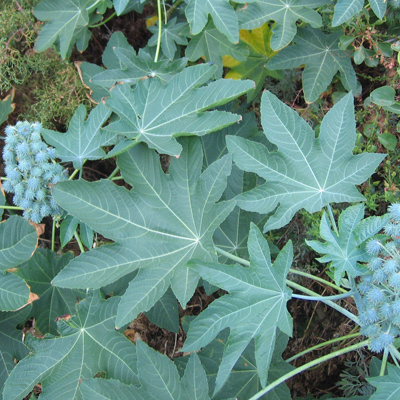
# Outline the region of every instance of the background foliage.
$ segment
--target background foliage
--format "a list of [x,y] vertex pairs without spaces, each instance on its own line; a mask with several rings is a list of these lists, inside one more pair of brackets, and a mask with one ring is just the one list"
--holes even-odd
[[[285,385],[285,379],[338,355],[337,372],[326,388],[338,382],[338,388],[322,398],[341,396],[377,400],[396,395],[399,378],[399,309],[400,265],[396,205],[385,215],[388,204],[399,202],[398,136],[400,107],[398,58],[400,5],[397,0],[235,0],[6,0],[0,6],[0,124],[12,126],[2,142],[4,187],[0,201],[4,215],[0,230],[0,350],[3,367],[0,376],[2,399],[214,399],[288,399],[298,395],[318,398],[321,392],[305,393],[296,382]],[[15,124],[19,119],[35,123],[38,138],[52,146],[66,182],[46,180],[46,200],[63,209],[62,215],[27,219],[39,198],[34,193],[22,203],[16,201],[18,186],[31,185],[43,176],[43,164],[56,163],[55,155],[35,165],[36,152],[26,155],[16,135],[26,135]],[[318,300],[337,311],[322,335],[327,343],[313,342],[314,313],[324,322],[327,308],[298,307],[299,300]],[[371,242],[388,247],[380,279],[373,267]],[[372,279],[380,291],[382,282],[392,287],[390,301],[375,298],[377,292],[361,290]],[[327,347],[321,358],[307,350]],[[28,170],[21,159],[30,159]],[[391,322],[382,322],[384,313]]]

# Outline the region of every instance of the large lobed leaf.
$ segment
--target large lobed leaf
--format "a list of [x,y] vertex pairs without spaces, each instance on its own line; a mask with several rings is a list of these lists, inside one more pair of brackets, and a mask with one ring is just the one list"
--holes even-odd
[[[262,386],[259,377],[255,354],[255,341],[253,339],[240,356],[233,369],[228,379],[221,390],[211,397],[214,400],[226,400],[230,399],[243,400],[247,400],[261,390]],[[219,366],[222,360],[225,346],[229,344],[229,330],[225,329],[211,342],[197,354],[205,370],[208,380],[210,393],[214,393],[215,383],[215,379],[217,375]],[[268,383],[272,382],[288,372],[295,368],[282,359],[282,354],[287,346],[288,340],[288,336],[278,330],[274,347],[273,355],[268,373]],[[283,400],[291,398],[289,389],[284,382],[260,399],[267,400]],[[188,356],[173,359],[181,372],[188,361]],[[183,317],[183,324],[184,330],[187,320],[193,317]]]
[[190,24],[191,32],[194,35],[199,34],[206,26],[208,19],[208,15],[211,15],[216,28],[227,37],[230,42],[235,43],[239,41],[238,32],[239,29],[237,16],[229,2],[229,0],[184,0],[188,4],[185,9],[186,17]]
[[299,19],[315,28],[322,26],[322,19],[318,12],[313,9],[330,3],[330,0],[259,0],[247,5],[238,11],[240,28],[249,30],[259,27],[269,20],[275,21],[275,25],[273,29],[273,34],[271,40],[271,46],[273,50],[279,50],[286,46],[292,41],[296,34],[297,30],[296,24]]
[[161,169],[158,155],[143,144],[136,146],[117,158],[124,180],[135,188],[129,191],[109,181],[91,183],[80,181],[59,183],[53,189],[53,196],[59,204],[71,214],[87,224],[96,231],[117,242],[82,254],[71,262],[53,281],[54,285],[71,288],[102,287],[140,268],[123,297],[118,311],[117,326],[123,325],[136,317],[138,313],[149,310],[171,285],[175,295],[183,306],[189,301],[197,285],[198,274],[184,266],[193,257],[211,261],[216,259],[212,237],[215,230],[234,208],[234,200],[217,203],[226,186],[226,179],[231,169],[231,159],[227,155],[211,165],[201,174],[203,156],[199,139],[186,138],[181,140],[184,150],[179,159],[172,159],[167,176]]
[[75,313],[75,309],[77,302],[86,296],[85,291],[58,288],[52,285],[51,282],[58,272],[64,268],[73,257],[72,253],[67,253],[60,257],[56,253],[49,250],[39,248],[28,262],[22,264],[17,272],[18,276],[22,277],[30,286],[32,291],[37,294],[40,298],[33,303],[33,311],[32,313],[35,318],[35,328],[43,334],[49,333],[58,335],[56,319],[68,315]]
[[262,88],[264,85],[265,76],[269,75],[279,79],[279,72],[273,72],[266,68],[266,63],[277,53],[271,49],[271,36],[272,32],[267,22],[265,24],[258,28],[251,30],[240,30],[240,40],[249,46],[249,55],[244,61],[240,61],[231,56],[224,56],[223,61],[223,65],[230,68],[230,70],[225,76],[226,79],[251,79],[256,83],[256,88],[247,94],[247,101],[251,102]]
[[223,73],[223,56],[230,56],[239,61],[245,61],[249,53],[247,46],[242,42],[234,44],[226,40],[226,38],[214,25],[211,21],[210,21],[202,32],[192,37],[188,45],[185,50],[185,56],[191,61],[196,61],[201,58],[204,57],[207,62],[214,63],[217,68],[215,72],[215,77],[218,78],[222,77]]
[[15,361],[18,361],[28,355],[28,349],[23,342],[23,335],[22,330],[16,329],[17,325],[23,324],[28,318],[31,310],[31,306],[28,306],[16,312],[0,312],[0,396],[2,393],[4,383],[8,378],[12,370],[16,365]]
[[[364,0],[338,0],[335,6],[334,13],[332,21],[332,26],[335,27],[340,25],[349,20],[356,14],[360,12],[364,4]],[[369,3],[372,9],[378,18],[383,19],[386,11],[387,5],[387,0],[370,0]]]
[[117,114],[121,118],[106,127],[106,131],[122,135],[137,142],[144,142],[161,153],[178,156],[182,148],[175,138],[181,136],[196,135],[200,136],[220,129],[239,121],[240,116],[225,112],[215,111],[205,112],[210,108],[224,104],[254,88],[254,81],[237,81],[221,79],[210,83],[206,86],[200,87],[211,79],[215,72],[216,66],[205,64],[186,68],[181,72],[173,77],[165,86],[157,80],[148,79],[139,82],[133,91],[127,84],[118,85],[111,91],[111,97],[106,100],[106,106]]
[[19,265],[29,259],[32,255],[36,248],[37,242],[37,233],[34,227],[28,221],[21,217],[15,215],[0,224],[0,270],[3,272]]
[[104,70],[99,67],[99,72],[93,74],[88,83],[96,85],[109,89],[117,82],[133,85],[146,78],[159,78],[164,85],[175,75],[183,70],[187,62],[186,58],[175,60],[173,63],[165,59],[155,62],[152,56],[144,49],[140,49],[137,55],[133,47],[129,45],[126,39],[121,32],[115,32],[109,41],[103,55],[103,63],[107,69]]
[[102,159],[106,154],[102,148],[105,144],[113,135],[109,133],[100,132],[101,127],[107,120],[112,112],[106,108],[102,102],[98,106],[91,111],[85,122],[86,108],[84,105],[80,105],[77,109],[69,124],[67,133],[62,133],[46,129],[42,129],[42,134],[45,140],[56,148],[57,156],[64,162],[72,161],[74,168],[81,169],[85,160],[95,160]]
[[116,400],[185,400],[189,399],[196,400],[210,400],[208,393],[208,386],[206,375],[197,355],[192,354],[186,368],[184,376],[180,379],[177,369],[174,364],[168,357],[157,352],[148,346],[143,341],[138,341],[136,345],[137,349],[137,359],[139,380],[142,386],[138,387],[131,385],[129,386],[119,381],[113,380],[92,379],[83,381],[81,391],[85,395],[85,399]]
[[[162,29],[160,42],[161,44],[161,49],[164,55],[170,60],[174,60],[176,52],[178,48],[177,45],[187,45],[188,43],[187,38],[181,34],[183,28],[188,24],[184,22],[178,22],[176,17],[169,20],[166,25],[162,25]],[[151,26],[147,28],[153,33],[153,34],[148,43],[148,47],[156,46],[158,42],[159,34],[159,26]]]
[[127,384],[138,384],[136,369],[136,348],[128,339],[114,329],[114,323],[119,297],[113,297],[106,301],[99,297],[99,292],[91,294],[77,306],[77,315],[72,317],[68,320],[61,319],[58,324],[61,337],[54,337],[49,335],[42,339],[27,335],[25,342],[32,352],[29,356],[20,361],[12,371],[4,387],[3,399],[12,400],[20,400],[30,392],[36,383],[41,382],[43,393],[39,396],[44,400],[77,400],[81,399],[79,387],[82,379],[92,378],[96,373],[103,372],[110,378],[118,379]]
[[13,216],[0,224],[0,310],[5,311],[13,311],[21,308],[30,301],[30,290],[26,283],[19,277],[9,270],[20,265],[31,257],[35,250],[37,245],[37,233],[34,227],[26,220],[18,216]]
[[361,201],[365,199],[354,186],[365,181],[373,172],[386,155],[379,154],[366,154],[352,155],[352,149],[356,139],[354,112],[352,96],[348,94],[329,111],[322,121],[319,137],[317,139],[313,130],[301,117],[269,92],[265,92],[262,97],[261,111],[263,128],[267,139],[278,147],[278,151],[269,151],[265,146],[237,137],[227,137],[228,148],[238,168],[256,173],[266,180],[266,183],[236,197],[238,205],[247,210],[266,214],[276,209],[275,213],[264,226],[265,231],[279,228],[288,223],[297,211],[303,208],[310,212],[318,211],[328,203]]
[[[91,33],[88,28],[89,22],[94,22],[90,14],[99,9],[104,13],[106,8],[111,5],[109,0],[46,0],[40,2],[33,10],[35,17],[42,21],[47,21],[41,30],[36,43],[36,50],[40,52],[45,50],[53,44],[56,43],[63,59],[70,55],[73,46],[76,42],[79,51],[83,51],[87,48]],[[97,19],[97,15],[93,16]]]
[[286,287],[285,280],[293,259],[292,243],[288,243],[278,256],[272,266],[268,244],[257,227],[253,225],[250,231],[248,245],[250,257],[250,268],[245,268],[238,265],[230,266],[214,263],[208,263],[192,261],[191,265],[205,280],[229,292],[229,295],[222,296],[209,305],[190,325],[188,335],[182,351],[196,351],[208,344],[225,328],[230,328],[230,335],[216,379],[215,392],[219,391],[227,380],[239,357],[252,340],[255,339],[255,354],[258,372],[262,386],[266,384],[277,332],[277,328],[288,335],[292,335],[292,320],[286,308],[286,303],[291,297],[291,291]]
[[299,30],[294,40],[295,44],[283,49],[268,62],[267,68],[272,70],[294,68],[305,65],[302,77],[303,87],[306,101],[310,103],[316,101],[324,90],[326,90],[335,74],[339,71],[341,81],[346,89],[355,91],[357,87],[357,81],[355,72],[351,63],[351,58],[349,53],[340,49],[339,44],[341,32],[329,34],[324,34],[320,30],[309,28],[304,28]]
[[15,104],[13,103],[12,102],[14,98],[15,91],[13,89],[12,93],[7,96],[3,99],[0,99],[0,124],[2,124],[7,120],[8,116],[15,108]]
[[332,266],[334,270],[334,281],[339,286],[342,275],[345,273],[354,278],[368,272],[367,268],[357,263],[369,261],[370,256],[364,249],[365,242],[381,230],[390,219],[390,213],[380,217],[375,216],[363,219],[365,206],[362,203],[348,208],[341,213],[338,222],[338,235],[332,230],[328,218],[324,211],[320,225],[320,236],[326,242],[313,241],[305,241],[313,250],[325,255],[317,260],[321,262],[332,262]]
[[[246,258],[248,257],[247,245],[250,223],[252,222],[259,226],[263,226],[266,221],[266,217],[256,213],[249,212],[236,206],[224,222],[219,226],[215,232],[213,239],[216,246],[235,255]],[[201,138],[204,151],[204,157],[203,168],[205,169],[215,161],[227,154],[226,137],[230,135],[247,138],[259,139],[261,133],[258,128],[256,118],[254,112],[243,114],[243,118],[240,124],[235,124],[211,135],[206,135]],[[227,180],[227,186],[222,197],[223,200],[229,200],[233,198],[244,191],[249,190],[256,186],[257,178],[256,174],[245,172],[233,165],[232,171]],[[218,260],[222,263],[233,263],[221,255]]]
[[383,376],[378,376],[366,378],[369,383],[376,387],[376,392],[371,395],[370,400],[396,400],[400,395],[400,384],[399,386],[400,378],[400,368],[397,366],[391,364],[387,364],[388,374]]

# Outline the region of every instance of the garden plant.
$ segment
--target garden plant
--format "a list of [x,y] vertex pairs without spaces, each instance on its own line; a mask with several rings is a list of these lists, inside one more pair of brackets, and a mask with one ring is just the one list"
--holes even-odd
[[[400,199],[398,195],[399,75],[397,53],[400,49],[400,1],[389,0],[6,0],[1,7],[14,31],[1,31],[0,74],[3,172],[0,204],[3,218],[0,228],[0,393],[4,400],[42,399],[201,400],[298,399],[292,379],[339,358],[342,380],[322,397],[383,400],[400,398]],[[290,311],[298,304],[323,304],[325,312],[330,308],[345,331],[291,353],[289,339],[301,330]],[[29,111],[23,108],[21,85],[27,85],[34,74],[47,74],[58,65],[64,71],[48,83],[51,94],[35,91],[36,103],[44,103]],[[175,339],[172,351],[163,351],[135,333],[135,323],[144,318]],[[145,44],[133,48],[130,37],[113,27],[113,21],[147,20]],[[84,58],[94,46],[95,31],[107,42],[100,59]],[[294,221],[300,221],[304,233],[292,238],[287,233]],[[306,251],[311,263],[300,262]],[[66,86],[69,94],[55,95]],[[322,393],[306,393],[308,400]],[[199,296],[207,302],[198,306]]]

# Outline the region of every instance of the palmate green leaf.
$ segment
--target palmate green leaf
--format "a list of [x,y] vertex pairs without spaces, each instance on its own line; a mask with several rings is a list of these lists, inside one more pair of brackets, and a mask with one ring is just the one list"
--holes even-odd
[[[187,38],[180,34],[182,30],[188,23],[181,22],[177,23],[177,19],[176,17],[169,20],[167,24],[162,26],[161,41],[161,49],[164,54],[168,59],[172,60],[175,58],[175,54],[178,48],[177,45],[187,45],[188,43]],[[158,41],[158,36],[159,30],[158,26],[151,26],[147,28],[153,33],[153,34],[148,43],[148,47],[156,46]]]
[[21,308],[28,303],[30,294],[30,290],[26,283],[20,278],[13,273],[9,273],[3,274],[0,273],[0,311],[13,311],[17,310]]
[[138,55],[135,50],[128,42],[122,32],[114,32],[110,38],[104,51],[102,57],[103,68],[95,64],[84,62],[79,64],[83,81],[91,90],[91,97],[95,102],[100,102],[103,97],[108,97],[110,93],[110,88],[117,82],[124,82],[134,86],[139,80],[149,77],[160,79],[161,82],[165,84],[175,75],[183,70],[187,63],[187,58],[182,58],[171,62],[167,60],[161,60],[154,63],[154,57],[149,53],[148,49],[139,49]]
[[306,240],[306,243],[314,250],[325,255],[317,260],[321,262],[332,262],[332,266],[334,270],[334,275],[335,283],[339,286],[342,275],[347,272],[348,275],[354,278],[368,272],[367,268],[357,263],[369,261],[370,255],[364,250],[365,241],[373,236],[381,230],[391,218],[389,214],[379,217],[374,216],[364,219],[364,213],[365,209],[364,204],[359,204],[348,208],[341,213],[338,222],[339,236],[332,229],[326,213],[324,211],[320,225],[320,233],[321,237],[325,242]]
[[339,49],[339,43],[342,33],[338,32],[330,34],[325,34],[318,30],[310,28],[304,28],[298,30],[295,40],[296,44],[290,46],[282,50],[271,59],[267,64],[267,68],[272,70],[293,68],[298,67],[304,64],[305,66],[302,76],[303,87],[306,101],[311,103],[317,100],[322,92],[327,88],[335,74],[339,72],[341,81],[347,90],[356,90],[357,86],[357,81],[355,72],[351,63],[351,58],[349,53]]
[[83,380],[80,387],[80,392],[81,390],[83,400],[148,400],[140,394],[137,387],[125,384],[120,381],[113,379],[107,379],[93,378]]
[[191,355],[191,357],[186,368],[185,374],[180,381],[179,375],[175,365],[168,357],[157,352],[149,347],[143,341],[137,342],[138,364],[140,367],[138,373],[142,391],[144,398],[157,400],[161,399],[166,400],[186,400],[188,399],[209,400],[207,379],[203,368],[196,354]]
[[120,66],[102,71],[97,73],[90,78],[91,83],[107,89],[110,89],[116,82],[127,83],[132,86],[136,84],[141,80],[149,78],[154,79],[156,78],[164,84],[168,83],[172,77],[183,70],[187,63],[187,58],[182,58],[171,62],[168,60],[162,60],[155,62],[150,54],[141,48],[137,55],[133,48],[129,49],[121,47],[114,47],[113,51],[120,63]]
[[62,58],[66,58],[71,52],[73,46],[76,42],[79,51],[84,51],[87,47],[90,36],[90,32],[88,26],[91,21],[90,17],[90,13],[94,13],[97,9],[103,9],[111,6],[111,2],[107,0],[43,0],[33,10],[35,17],[42,21],[48,21],[41,30],[36,43],[36,50],[40,52],[45,50],[53,44],[56,43],[59,49]]
[[[212,396],[213,400],[228,400],[226,399],[247,400],[261,390],[262,388],[258,374],[255,356],[255,344],[253,339],[240,356],[233,369],[227,381],[218,393]],[[228,329],[225,329],[210,343],[197,354],[206,372],[211,394],[214,390],[215,384],[215,378],[217,375],[219,366],[222,360],[224,349],[228,342],[229,334]],[[278,331],[271,363],[268,376],[268,383],[272,382],[293,369],[291,365],[283,361],[282,354],[287,345],[288,336]],[[289,389],[285,383],[279,385],[270,392],[259,399],[265,400],[288,400],[291,398]],[[181,357],[173,359],[178,367],[179,371],[182,371],[187,362],[188,357]]]
[[387,6],[387,0],[369,0],[369,3],[372,9],[378,18],[383,19],[384,16],[386,12]]
[[292,41],[296,34],[297,30],[296,24],[298,20],[305,22],[316,28],[322,26],[322,19],[319,13],[313,9],[330,3],[330,0],[259,0],[247,5],[238,11],[240,29],[246,29],[248,30],[260,27],[266,22],[270,20],[275,21],[271,42],[271,48],[274,50],[279,50],[286,46]]
[[255,172],[266,180],[266,183],[236,197],[237,204],[242,208],[264,214],[276,210],[264,227],[265,231],[282,227],[289,222],[297,211],[303,208],[310,212],[318,211],[328,203],[364,201],[364,198],[354,186],[362,183],[372,174],[385,156],[381,154],[351,154],[356,138],[354,111],[352,95],[348,94],[327,113],[321,124],[319,137],[315,139],[315,134],[311,127],[296,113],[269,92],[264,92],[261,105],[261,116],[264,132],[268,140],[278,147],[278,151],[272,152],[262,145],[237,137],[227,137],[228,148],[237,166],[246,171]]
[[332,21],[332,26],[336,26],[340,25],[352,17],[362,9],[364,2],[364,0],[338,0],[335,5],[334,14]]
[[240,40],[248,45],[249,49],[249,54],[246,60],[242,62],[236,60],[229,56],[223,58],[223,65],[230,68],[230,71],[224,76],[225,78],[240,79],[251,79],[255,82],[256,88],[247,94],[247,102],[250,103],[264,86],[264,83],[266,76],[270,76],[280,80],[282,79],[280,72],[271,71],[266,68],[266,63],[276,52],[272,50],[270,44],[272,32],[267,22],[260,27],[250,31],[246,30],[240,30]]
[[[333,28],[342,24],[351,18],[356,14],[360,12],[364,4],[364,0],[338,0],[336,4],[335,3],[334,13],[332,21]],[[370,0],[369,3],[376,16],[381,19],[384,17],[386,11],[387,5],[387,0]]]
[[[259,214],[246,211],[236,207],[227,218],[216,230],[213,239],[216,246],[235,255],[247,258],[248,254],[247,247],[247,241],[251,222],[261,226],[266,222],[266,217]],[[203,168],[205,169],[213,162],[219,159],[227,153],[226,140],[226,136],[230,135],[247,138],[254,138],[259,137],[259,131],[254,113],[250,112],[242,115],[242,122],[230,126],[210,135],[206,135],[201,138],[204,152],[204,157]],[[235,166],[233,166],[231,174],[228,178],[227,183],[227,187],[222,197],[223,201],[232,199],[237,195],[256,186],[257,175],[250,173],[246,173]],[[221,263],[230,262],[224,257],[220,255],[219,260]]]
[[0,271],[4,272],[11,268],[16,267],[30,258],[36,249],[37,241],[37,234],[35,229],[28,221],[21,217],[15,215],[0,224]]
[[179,310],[178,303],[171,289],[168,289],[160,299],[146,314],[151,323],[155,324],[161,328],[169,330],[170,332],[179,333]]
[[86,106],[80,105],[76,111],[70,122],[67,133],[62,133],[46,129],[42,129],[42,134],[44,138],[48,143],[56,148],[57,156],[64,162],[71,161],[75,169],[81,169],[85,160],[95,160],[102,159],[106,154],[102,148],[105,144],[113,135],[108,132],[99,132],[102,126],[111,114],[111,111],[107,109],[102,102],[90,112],[90,114],[85,122],[86,112]]
[[129,386],[114,380],[92,379],[83,381],[81,390],[84,395],[84,400],[100,400],[104,399],[115,400],[115,399],[122,400],[186,400],[190,399],[195,400],[210,400],[208,393],[208,385],[206,375],[197,355],[198,354],[192,354],[187,364],[185,374],[181,380],[176,367],[168,357],[157,352],[148,346],[143,341],[138,341],[136,345],[137,349],[137,355],[138,373],[141,387]]
[[136,369],[136,347],[122,334],[115,331],[114,324],[119,298],[113,297],[106,301],[99,297],[99,292],[91,294],[77,306],[77,315],[72,317],[67,321],[63,319],[57,323],[62,337],[45,336],[42,340],[29,335],[25,339],[25,343],[32,350],[32,354],[20,361],[12,371],[4,387],[3,397],[8,400],[20,400],[30,392],[36,383],[40,382],[43,390],[40,396],[44,400],[78,400],[82,398],[79,389],[81,380],[91,378],[99,372],[104,372],[108,378],[118,379],[127,384],[138,384]]
[[250,231],[248,245],[251,263],[249,268],[245,268],[238,265],[230,266],[214,263],[194,262],[190,264],[200,275],[205,280],[229,292],[229,295],[222,296],[209,305],[190,325],[188,335],[182,351],[197,351],[212,341],[220,331],[228,327],[230,328],[230,335],[216,379],[215,393],[219,391],[223,386],[240,356],[252,339],[255,339],[255,355],[257,362],[257,368],[262,386],[266,384],[269,366],[271,362],[277,328],[288,335],[292,335],[292,320],[286,308],[286,303],[291,297],[291,291],[286,287],[285,280],[293,259],[293,251],[291,243],[287,244],[277,257],[273,266],[271,263],[269,247],[258,228],[254,224]]
[[400,394],[400,384],[399,386],[400,378],[400,368],[396,366],[391,364],[387,364],[388,374],[383,376],[378,376],[374,377],[366,378],[369,383],[376,387],[377,391],[370,396],[369,400],[395,400],[399,398]]
[[15,104],[12,103],[14,96],[15,91],[12,91],[12,93],[4,98],[5,99],[0,99],[0,125],[4,123],[7,119],[9,114],[15,109]]
[[178,159],[172,159],[169,168],[169,174],[165,175],[161,169],[158,155],[141,143],[117,158],[124,179],[135,189],[129,191],[108,181],[91,183],[80,181],[59,183],[53,189],[53,195],[59,205],[98,232],[117,242],[111,245],[105,245],[80,255],[69,263],[52,282],[55,286],[73,288],[102,287],[140,268],[123,297],[118,311],[117,326],[121,326],[135,318],[141,312],[148,311],[161,297],[170,285],[183,307],[192,296],[199,279],[197,273],[185,267],[186,262],[194,257],[209,261],[216,259],[212,237],[215,230],[234,208],[234,201],[216,203],[220,198],[226,186],[226,178],[232,168],[230,156],[225,156],[201,173],[203,156],[199,139],[185,138],[180,140],[184,150]]
[[205,28],[208,21],[208,16],[210,15],[216,27],[230,42],[235,43],[239,42],[239,28],[237,16],[229,2],[229,0],[185,0],[187,6],[185,9],[185,13],[190,25],[191,34],[195,35],[199,34]]
[[54,335],[58,335],[56,318],[75,313],[75,307],[78,301],[83,299],[86,295],[84,290],[75,290],[58,288],[51,285],[51,281],[56,275],[60,271],[64,268],[73,257],[72,253],[67,253],[60,257],[55,253],[49,250],[39,248],[28,262],[22,264],[16,274],[21,277],[30,285],[32,291],[41,298],[33,303],[33,315],[35,318],[35,327],[43,334],[50,333]]
[[11,371],[16,365],[15,360],[20,360],[28,354],[28,348],[23,343],[23,336],[22,331],[16,329],[17,325],[24,323],[28,319],[31,309],[30,305],[16,312],[0,312],[0,396],[2,393],[4,384],[9,376]]
[[[5,205],[6,201],[5,194],[2,189],[1,191],[0,189],[0,205],[1,207]],[[5,208],[0,208],[0,219],[2,219],[4,212]]]
[[217,70],[215,72],[215,77],[218,78],[222,77],[223,69],[223,62],[222,60],[223,56],[229,55],[239,61],[245,61],[249,53],[247,46],[242,42],[234,44],[226,40],[226,38],[219,30],[215,28],[214,24],[210,21],[202,32],[192,37],[188,45],[185,50],[185,56],[189,58],[190,61],[196,61],[204,56],[206,61],[213,63],[217,66]]
[[139,13],[142,13],[144,5],[145,4],[147,0],[112,0],[113,2],[114,8],[118,15],[126,14],[128,12],[132,10],[134,10]]
[[221,79],[202,87],[214,74],[216,67],[206,64],[186,68],[174,77],[164,86],[157,80],[148,79],[139,82],[133,90],[126,84],[118,85],[111,91],[111,97],[106,100],[106,106],[117,114],[121,119],[108,125],[104,130],[116,134],[122,135],[137,142],[144,142],[160,153],[178,156],[182,150],[181,145],[177,142],[176,137],[194,135],[200,136],[223,128],[240,120],[240,116],[215,110],[206,112],[210,108],[224,104],[250,90],[255,84],[251,81],[237,81]]
[[6,271],[18,266],[30,258],[36,249],[37,241],[37,234],[35,228],[26,220],[18,216],[13,216],[0,224],[0,311],[13,311],[21,308],[29,302],[30,296],[30,290],[26,283],[12,272]]

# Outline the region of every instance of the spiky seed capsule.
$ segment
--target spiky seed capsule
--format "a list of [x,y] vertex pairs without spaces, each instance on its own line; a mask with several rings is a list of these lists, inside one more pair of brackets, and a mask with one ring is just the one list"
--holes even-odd
[[391,214],[393,218],[394,219],[399,222],[400,222],[400,203],[394,203],[389,206],[388,210]]
[[56,216],[61,216],[63,211],[55,204],[54,200],[50,203],[51,196],[49,185],[52,181],[57,182],[67,179],[62,166],[54,162],[55,156],[55,149],[49,147],[42,141],[41,134],[42,127],[40,123],[31,124],[25,121],[20,121],[14,126],[9,126],[5,128],[6,136],[5,140],[6,144],[3,150],[3,158],[5,162],[5,171],[7,179],[4,183],[4,187],[7,192],[14,193],[13,201],[15,205],[24,208],[23,216],[37,223],[44,217],[48,215]]
[[368,264],[368,268],[372,271],[376,271],[381,268],[382,264],[383,264],[383,260],[377,257],[375,257],[371,259]]
[[380,241],[376,239],[372,239],[370,240],[369,240],[366,246],[366,249],[369,254],[376,256],[381,250],[381,246],[382,246]]

